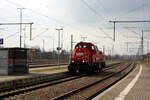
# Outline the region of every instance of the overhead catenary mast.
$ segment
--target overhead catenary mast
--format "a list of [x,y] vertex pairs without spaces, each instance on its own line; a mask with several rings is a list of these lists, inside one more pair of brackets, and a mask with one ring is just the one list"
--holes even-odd
[[22,10],[26,8],[16,8],[20,10],[20,49],[22,46]]
[[116,23],[139,23],[146,22],[150,22],[150,20],[137,21],[112,21],[110,20],[109,22],[114,24],[114,30],[113,31],[114,37],[113,38],[115,43],[116,38],[115,40],[116,30]]
[[58,65],[60,65],[60,49],[61,51],[60,42],[60,31],[64,29],[62,28],[56,28],[56,29],[58,32],[58,48],[57,46],[58,54]]

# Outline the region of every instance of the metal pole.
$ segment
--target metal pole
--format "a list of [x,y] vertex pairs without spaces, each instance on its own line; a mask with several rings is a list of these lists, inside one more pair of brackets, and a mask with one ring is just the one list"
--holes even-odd
[[103,54],[105,54],[105,45],[103,45]]
[[63,48],[63,27],[62,29],[61,40],[61,48]]
[[71,53],[72,55],[73,45],[73,35],[71,35],[71,51],[70,49]]
[[[112,50],[111,55],[113,59],[114,51],[114,43],[112,46]],[[112,58],[111,60],[113,60]]]
[[30,24],[30,40],[32,40],[32,24]]
[[55,38],[53,33],[53,60],[55,55],[54,54],[54,38]]
[[45,40],[43,38],[43,53],[45,51],[44,46],[45,48]]
[[149,63],[149,59],[148,55],[149,51],[149,40],[147,43],[147,65]]
[[21,47],[22,44],[22,10],[26,8],[18,8],[20,11],[20,49],[22,46]]
[[24,48],[26,48],[25,40],[26,36],[26,26],[25,24],[24,33]]
[[63,30],[63,28],[59,29],[55,29],[58,31],[58,48],[57,46],[58,54],[58,65],[60,65],[60,48],[61,50],[60,45],[60,30]]
[[142,56],[143,58],[144,51],[143,48],[144,50],[143,43],[143,38],[144,40],[143,35],[143,29],[142,32],[141,45],[142,52]]
[[[58,48],[60,48],[60,30],[58,30]],[[60,65],[60,50],[58,50],[58,65]]]
[[22,9],[20,9],[20,47],[21,49],[22,39]]
[[127,43],[127,53],[128,51],[128,41]]
[[108,22],[113,23],[114,23],[114,42],[115,40],[115,23],[137,23],[146,22],[150,22],[150,20],[137,21],[111,21],[111,20]]
[[33,22],[29,23],[0,23],[0,25],[15,25],[26,24],[24,25],[29,24],[30,24],[30,41],[32,38],[32,26]]
[[114,22],[114,43],[115,41],[115,20]]

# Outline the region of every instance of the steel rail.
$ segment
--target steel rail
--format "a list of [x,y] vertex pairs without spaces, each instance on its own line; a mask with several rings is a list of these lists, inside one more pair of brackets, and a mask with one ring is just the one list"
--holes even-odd
[[[65,93],[57,97],[51,99],[54,100],[62,100],[72,96],[73,95],[78,93],[90,87],[100,83],[107,80],[108,79],[120,73],[128,68],[131,64],[128,64],[130,65],[126,65],[128,66],[124,68],[118,72],[111,74],[105,77],[104,78],[97,81],[91,84],[90,84],[78,89],[76,89],[67,93]],[[88,100],[90,100],[89,98]]]
[[85,99],[86,100],[91,100],[92,99],[104,91],[112,86],[118,82],[126,76],[135,68],[135,63],[132,68],[124,75],[110,84],[102,89],[98,91],[94,94]]
[[[84,76],[88,76],[87,74],[83,74],[79,75],[81,74],[75,74],[78,76],[74,76],[66,73],[66,76],[54,78],[46,81],[40,82],[39,83],[25,86],[23,86],[15,88],[8,89],[4,90],[0,90],[0,98],[9,98],[11,96],[22,94],[26,92],[28,92],[39,89],[46,87],[51,86],[58,84],[62,84],[61,83],[73,80],[84,77]],[[121,63],[116,63],[118,64],[112,64],[110,67],[110,65],[107,67],[106,68],[108,71],[108,68],[111,69],[115,67],[119,67],[117,66],[121,65]],[[96,72],[95,74],[97,74]]]

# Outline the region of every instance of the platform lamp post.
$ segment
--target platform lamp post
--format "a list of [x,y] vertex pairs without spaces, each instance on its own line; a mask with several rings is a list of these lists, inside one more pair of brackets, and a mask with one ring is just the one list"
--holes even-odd
[[60,64],[60,49],[61,51],[60,42],[60,31],[64,29],[62,28],[56,28],[56,29],[58,32],[58,48],[57,46],[58,54],[58,67]]

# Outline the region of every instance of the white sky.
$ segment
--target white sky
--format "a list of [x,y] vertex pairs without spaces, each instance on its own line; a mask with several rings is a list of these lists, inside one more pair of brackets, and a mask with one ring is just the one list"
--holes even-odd
[[[58,41],[58,32],[54,29],[64,27],[63,36],[63,48],[70,51],[70,38],[72,33],[74,37],[74,42],[78,42],[81,41],[81,37],[87,37],[86,41],[94,42],[101,49],[105,45],[106,50],[111,49],[114,44],[115,49],[114,53],[125,54],[129,53],[131,54],[136,53],[137,49],[133,50],[133,49],[127,52],[127,45],[123,42],[140,42],[140,39],[134,38],[126,38],[129,37],[140,37],[142,29],[147,30],[150,28],[149,23],[134,23],[127,24],[124,23],[120,24],[116,24],[116,41],[114,42],[104,34],[104,32],[108,34],[113,39],[113,24],[109,23],[109,20],[150,20],[150,0],[0,0],[0,23],[11,22],[19,22],[20,18],[19,11],[17,8],[24,7],[23,14],[23,22],[34,22],[33,29],[33,36],[34,40],[30,41],[29,38],[29,26],[24,26],[23,24],[23,29],[26,27],[26,31],[23,30],[22,35],[24,37],[24,33],[26,33],[25,43],[29,47],[34,46],[38,46],[43,47],[43,39],[45,44],[44,46],[45,50],[51,50],[56,49]],[[0,26],[0,32],[1,36],[0,37],[5,39],[4,44],[5,47],[19,47],[19,26]],[[130,44],[128,48],[137,48],[140,46],[136,44]],[[145,32],[145,36],[149,36],[148,32]],[[145,54],[147,49],[146,47],[147,45],[145,42]],[[137,27],[128,29],[124,27]],[[135,34],[136,31],[139,35]],[[22,41],[24,41],[23,37]]]

